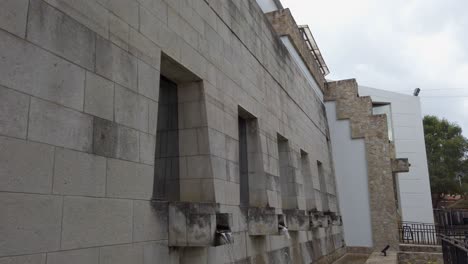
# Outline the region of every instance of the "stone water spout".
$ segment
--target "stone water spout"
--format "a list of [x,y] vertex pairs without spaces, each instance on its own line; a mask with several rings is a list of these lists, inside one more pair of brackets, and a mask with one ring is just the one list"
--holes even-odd
[[221,245],[234,244],[234,240],[232,234],[233,233],[229,230],[217,230],[216,233],[217,236],[219,237],[218,242],[217,244]]
[[285,235],[287,239],[290,239],[290,236],[289,231],[287,227],[281,224],[278,225],[279,232],[281,235]]

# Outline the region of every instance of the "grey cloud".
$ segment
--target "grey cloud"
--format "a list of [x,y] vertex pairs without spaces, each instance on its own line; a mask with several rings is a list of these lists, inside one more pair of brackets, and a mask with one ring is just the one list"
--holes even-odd
[[[463,0],[397,0],[393,1],[365,0],[350,1],[346,0],[282,0],[284,7],[290,8],[298,23],[309,25],[331,71],[328,79],[356,78],[360,84],[377,88],[410,94],[416,86],[422,89],[421,97],[423,113],[443,117],[462,126],[465,135],[468,136],[468,48],[468,33],[468,17],[465,13],[468,8],[468,2]],[[466,97],[448,98],[445,96],[462,96]],[[433,89],[445,89],[440,92]],[[441,96],[435,98],[430,96]]]

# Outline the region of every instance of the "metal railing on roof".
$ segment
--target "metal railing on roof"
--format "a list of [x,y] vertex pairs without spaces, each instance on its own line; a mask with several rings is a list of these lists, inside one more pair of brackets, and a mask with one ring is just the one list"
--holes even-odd
[[319,66],[323,75],[325,76],[329,74],[330,72],[328,67],[325,62],[316,42],[308,25],[300,25],[298,27],[303,37],[310,52],[311,52]]

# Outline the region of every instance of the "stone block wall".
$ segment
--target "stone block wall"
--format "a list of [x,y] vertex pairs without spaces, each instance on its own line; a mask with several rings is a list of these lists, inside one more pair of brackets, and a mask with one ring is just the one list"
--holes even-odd
[[[298,209],[307,209],[305,199],[304,178],[298,164],[301,151],[305,153],[310,165],[308,185],[320,190],[316,161],[322,162],[330,190],[334,188],[327,136],[328,131],[323,104],[313,92],[255,1],[175,0],[0,0],[0,263],[161,263],[263,263],[273,263],[286,257],[297,263],[328,263],[344,253],[341,226],[335,226],[291,233],[291,239],[276,235],[258,237],[249,235],[245,208],[240,208],[239,152],[237,119],[240,107],[256,118],[258,123],[258,159],[256,165],[260,174],[279,178],[277,137],[278,133],[288,140],[292,167],[296,170],[291,176]],[[234,245],[214,248],[168,247],[168,227],[167,202],[153,202],[155,173],[160,167],[155,161],[160,74],[186,86],[196,77],[202,87],[194,94],[200,98],[191,101],[193,88],[178,96],[182,103],[179,108],[188,119],[179,123],[184,135],[179,138],[179,152],[184,154],[186,184],[179,186],[185,200],[218,203],[221,212],[232,214]],[[262,205],[281,213],[281,193],[276,188],[279,182],[265,182]],[[178,76],[171,66],[192,74]],[[317,209],[321,209],[320,198],[316,196]]]

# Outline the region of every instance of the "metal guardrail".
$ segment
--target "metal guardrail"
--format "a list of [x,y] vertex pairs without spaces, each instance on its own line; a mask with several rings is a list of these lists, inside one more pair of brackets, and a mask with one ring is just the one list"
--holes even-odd
[[440,234],[439,236],[441,241],[443,254],[444,264],[464,264],[468,263],[468,245],[467,240],[460,240],[446,235]]
[[400,242],[404,244],[409,244],[432,245],[439,245],[442,243],[438,237],[439,232],[440,234],[441,228],[433,224],[418,223],[408,222],[401,222],[399,226],[399,230]]
[[441,245],[440,235],[445,235],[445,236],[464,241],[468,239],[468,228],[465,226],[444,226],[424,223],[406,222],[401,222],[399,226],[399,233],[400,243],[407,244],[432,245]]

